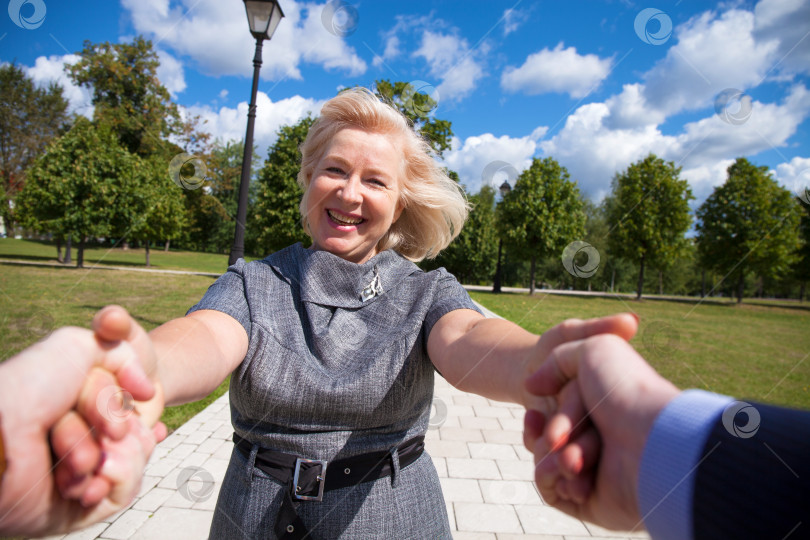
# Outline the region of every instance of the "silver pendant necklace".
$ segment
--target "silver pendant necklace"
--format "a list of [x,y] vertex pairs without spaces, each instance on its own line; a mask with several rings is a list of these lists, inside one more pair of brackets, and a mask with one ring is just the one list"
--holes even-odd
[[378,269],[378,266],[375,265],[374,270],[374,276],[371,282],[365,287],[363,289],[361,293],[361,301],[365,302],[379,295],[383,294],[384,291],[381,284],[381,280]]

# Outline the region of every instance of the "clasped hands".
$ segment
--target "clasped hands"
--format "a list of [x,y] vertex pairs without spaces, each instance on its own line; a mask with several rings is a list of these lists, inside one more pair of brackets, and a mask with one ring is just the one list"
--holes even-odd
[[[138,493],[145,466],[156,444],[166,436],[166,427],[158,421],[162,407],[158,386],[153,381],[157,367],[151,345],[143,329],[121,307],[111,306],[100,310],[93,321],[93,330],[71,327],[62,328],[0,365],[0,419],[7,467],[0,485],[0,535],[41,535],[62,533],[87,527],[125,508]],[[142,414],[136,412],[132,400],[137,401]]]
[[[530,397],[524,421],[524,444],[534,455],[536,484],[545,502],[575,517],[612,529],[629,530],[644,527],[638,508],[638,489],[639,467],[647,437],[659,412],[680,392],[677,388],[657,373],[628,343],[638,329],[638,320],[635,315],[621,314],[587,321],[569,320],[544,333],[540,340],[541,364],[525,381],[525,390]],[[532,407],[532,399],[540,406]]]

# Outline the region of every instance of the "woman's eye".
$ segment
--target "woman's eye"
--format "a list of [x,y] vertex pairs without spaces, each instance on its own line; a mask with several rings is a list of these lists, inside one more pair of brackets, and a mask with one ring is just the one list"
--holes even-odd
[[369,180],[369,182],[379,187],[386,187],[386,184],[382,181],[378,179],[374,178],[373,178]]
[[326,169],[328,173],[329,172],[337,174],[343,174],[343,170],[338,167],[329,167]]

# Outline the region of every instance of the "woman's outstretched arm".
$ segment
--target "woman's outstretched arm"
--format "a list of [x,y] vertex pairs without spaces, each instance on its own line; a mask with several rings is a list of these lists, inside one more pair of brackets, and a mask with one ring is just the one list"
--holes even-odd
[[583,321],[575,319],[566,320],[538,336],[527,331],[512,322],[500,319],[489,319],[472,310],[460,309],[445,314],[433,327],[428,339],[428,353],[437,370],[454,386],[464,391],[475,393],[494,400],[516,402],[528,407],[537,400],[524,389],[524,381],[539,368],[553,348],[560,344],[598,334],[615,334],[628,340],[636,333],[637,321],[633,315],[625,314]]

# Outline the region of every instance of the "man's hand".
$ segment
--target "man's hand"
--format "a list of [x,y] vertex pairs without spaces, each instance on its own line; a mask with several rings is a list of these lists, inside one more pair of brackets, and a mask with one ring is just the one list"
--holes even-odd
[[630,529],[641,525],[637,499],[638,471],[645,442],[657,415],[680,391],[657,373],[625,340],[613,335],[600,335],[559,345],[551,353],[547,361],[526,383],[527,392],[537,396],[555,396],[558,411],[548,417],[530,410],[525,417],[524,443],[535,455],[535,479],[544,501],[574,516],[611,529]]
[[[89,329],[63,328],[0,365],[0,413],[2,417],[2,431],[8,468],[0,485],[0,534],[38,535],[73,530],[112,514],[129,503],[138,488],[145,464],[157,439],[165,438],[165,426],[159,424],[152,430],[144,428],[133,416],[123,397],[128,395],[137,400],[151,400],[155,393],[154,386],[142,368],[135,350],[128,342],[110,342],[98,339]],[[58,481],[63,492],[69,497],[64,498],[57,487]],[[56,460],[52,459],[49,435]]]

